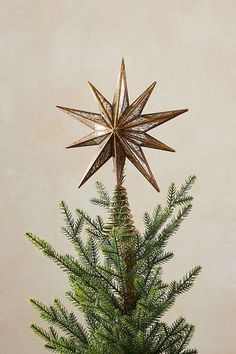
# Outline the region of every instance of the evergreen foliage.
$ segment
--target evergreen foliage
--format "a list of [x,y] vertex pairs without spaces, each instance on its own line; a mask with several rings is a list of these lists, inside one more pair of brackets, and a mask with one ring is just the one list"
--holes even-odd
[[[31,325],[33,331],[45,341],[45,347],[52,352],[66,354],[79,353],[92,354],[195,354],[197,350],[187,348],[194,331],[194,326],[187,323],[184,318],[180,317],[172,324],[168,325],[161,320],[162,316],[172,307],[178,295],[189,290],[200,271],[200,266],[195,267],[180,280],[166,283],[162,280],[162,266],[173,257],[173,253],[165,250],[169,239],[179,228],[182,221],[186,218],[192,207],[192,198],[188,193],[195,181],[195,176],[189,176],[178,191],[174,183],[169,186],[166,206],[157,205],[152,214],[144,213],[145,232],[141,234],[135,229],[129,207],[126,191],[124,187],[116,187],[112,199],[102,183],[96,182],[98,196],[90,201],[108,210],[108,218],[105,223],[99,215],[93,220],[84,210],[78,209],[74,218],[65,202],[61,201],[60,206],[65,222],[62,230],[77,252],[75,258],[67,254],[61,255],[48,243],[30,232],[26,233],[27,238],[47,256],[60,266],[68,274],[71,290],[67,292],[67,297],[84,316],[86,322],[85,327],[80,323],[76,314],[69,312],[59,299],[54,299],[52,305],[47,306],[34,298],[29,301],[44,320],[48,322],[49,326],[47,330],[35,324]],[[81,232],[84,227],[87,234],[86,242],[81,239]]]

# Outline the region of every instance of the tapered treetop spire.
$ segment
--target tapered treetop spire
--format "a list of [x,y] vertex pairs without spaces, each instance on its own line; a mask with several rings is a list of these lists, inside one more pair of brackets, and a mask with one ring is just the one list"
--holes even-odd
[[89,85],[97,103],[100,113],[94,113],[60,106],[56,106],[93,129],[93,133],[81,138],[67,147],[70,148],[95,145],[99,145],[99,149],[91,161],[79,185],[81,186],[103,165],[112,157],[114,162],[117,186],[121,186],[122,175],[127,157],[134,165],[154,187],[159,192],[159,188],[143,152],[142,147],[147,147],[162,150],[174,152],[173,149],[150,135],[146,132],[170,120],[187,111],[187,109],[183,109],[149,114],[141,114],[157,82],[152,83],[134,102],[130,104],[129,100],[124,60],[122,59],[117,88],[112,105],[90,82]]

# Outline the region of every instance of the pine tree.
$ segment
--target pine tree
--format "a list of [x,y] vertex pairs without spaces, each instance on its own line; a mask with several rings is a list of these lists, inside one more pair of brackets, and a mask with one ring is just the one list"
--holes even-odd
[[[173,253],[166,250],[168,240],[177,230],[192,208],[192,197],[188,193],[195,181],[195,176],[189,176],[178,191],[174,183],[169,186],[166,206],[157,205],[152,214],[144,213],[144,220],[145,230],[142,234],[136,230],[130,210],[126,189],[123,185],[117,186],[111,198],[102,183],[96,182],[98,196],[90,201],[106,209],[109,214],[105,223],[99,215],[94,220],[83,210],[77,208],[75,218],[64,201],[59,204],[65,220],[65,226],[61,229],[65,235],[74,246],[77,253],[76,257],[67,254],[63,255],[59,254],[49,243],[29,232],[26,233],[27,238],[47,256],[67,272],[71,289],[66,295],[84,316],[86,323],[85,327],[78,321],[78,313],[69,312],[59,299],[55,299],[51,305],[46,305],[35,299],[29,299],[32,305],[49,324],[49,328],[45,329],[35,324],[31,325],[32,330],[45,341],[45,348],[53,352],[67,354],[75,353],[92,354],[192,354],[197,353],[196,349],[187,349],[194,331],[194,325],[188,324],[182,316],[169,326],[161,318],[173,305],[178,295],[189,290],[200,271],[200,266],[195,267],[179,281],[173,281],[168,284],[162,280],[162,265],[173,258]],[[83,227],[87,235],[86,242],[82,241],[81,234]]]

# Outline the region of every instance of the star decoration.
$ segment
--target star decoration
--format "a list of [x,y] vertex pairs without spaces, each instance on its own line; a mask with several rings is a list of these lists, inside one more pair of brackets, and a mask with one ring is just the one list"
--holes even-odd
[[125,68],[124,60],[122,59],[117,88],[112,104],[89,82],[89,85],[97,102],[100,113],[96,113],[58,106],[57,107],[74,117],[76,119],[93,129],[92,133],[76,141],[66,148],[74,148],[95,145],[99,145],[99,149],[91,161],[79,185],[81,186],[102,166],[112,157],[116,175],[117,185],[121,185],[124,167],[126,158],[128,158],[133,164],[153,186],[158,191],[160,191],[141,147],[145,147],[174,152],[175,150],[148,134],[148,131],[174,118],[187,111],[187,109],[176,110],[156,113],[141,114],[157,82],[152,83],[134,102],[130,104],[129,100]]

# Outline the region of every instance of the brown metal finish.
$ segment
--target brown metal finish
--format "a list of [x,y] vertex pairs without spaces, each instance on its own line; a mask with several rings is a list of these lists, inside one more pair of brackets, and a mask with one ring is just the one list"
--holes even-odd
[[97,102],[100,114],[69,108],[56,106],[94,130],[92,133],[76,141],[67,147],[70,148],[86,146],[99,145],[99,149],[91,161],[78,187],[83,185],[98,169],[112,157],[114,161],[117,185],[121,186],[124,166],[127,157],[134,165],[153,186],[159,192],[159,188],[150,168],[141,147],[146,147],[173,152],[173,149],[148,134],[148,131],[170,120],[187,111],[186,109],[147,114],[141,114],[157,82],[152,84],[130,105],[129,100],[125,68],[124,60],[122,59],[117,88],[112,105],[90,82],[89,85],[94,96]]

